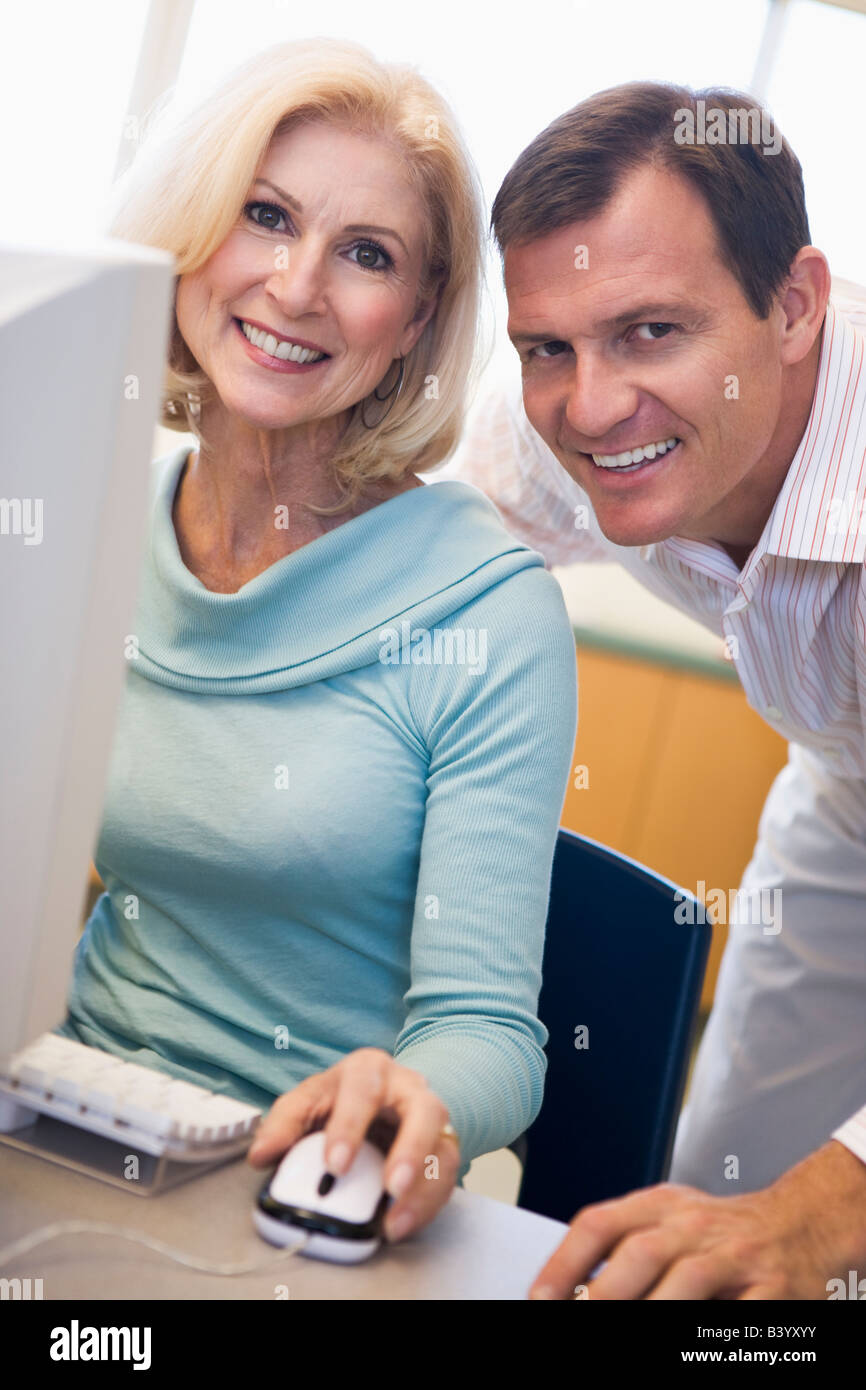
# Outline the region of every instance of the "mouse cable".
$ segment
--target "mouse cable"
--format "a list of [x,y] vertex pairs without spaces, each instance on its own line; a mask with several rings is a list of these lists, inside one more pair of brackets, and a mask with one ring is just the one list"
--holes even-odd
[[115,1236],[144,1245],[180,1264],[204,1273],[225,1276],[237,1276],[260,1271],[284,1262],[287,1256],[298,1254],[308,1243],[309,1235],[303,1235],[295,1244],[281,1248],[279,1254],[257,1263],[235,1264],[215,1264],[177,1250],[140,1232],[100,1222],[84,1221],[62,1221],[43,1227],[0,1250],[0,1267],[37,1246],[63,1235],[84,1233]]

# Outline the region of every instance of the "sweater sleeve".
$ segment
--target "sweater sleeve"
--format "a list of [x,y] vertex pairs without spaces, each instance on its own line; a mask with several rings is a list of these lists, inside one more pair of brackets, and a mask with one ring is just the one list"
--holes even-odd
[[423,664],[413,669],[410,704],[430,754],[404,1025],[394,1047],[395,1059],[421,1073],[447,1106],[460,1138],[463,1161],[510,1143],[528,1127],[540,1109],[546,1063],[543,1047],[548,1034],[536,1016],[552,860],[573,751],[577,713],[576,657],[572,630],[557,581],[539,565],[520,571],[453,615],[447,627],[478,659],[472,664]]

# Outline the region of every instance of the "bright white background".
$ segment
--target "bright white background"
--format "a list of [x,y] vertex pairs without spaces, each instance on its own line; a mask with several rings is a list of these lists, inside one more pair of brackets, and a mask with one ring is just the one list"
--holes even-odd
[[[174,92],[184,105],[246,57],[275,42],[319,35],[355,39],[381,58],[413,63],[442,91],[456,111],[480,171],[488,205],[515,156],[550,120],[595,90],[626,81],[645,78],[753,90],[771,0],[406,0],[323,0],[317,5],[291,0],[196,0],[177,72]],[[123,124],[145,112],[129,110],[149,6],[144,0],[7,0],[0,22],[0,238],[57,242],[101,235],[105,225],[105,204],[119,160],[133,153]],[[866,52],[866,15],[815,0],[778,0],[784,15],[764,91],[759,92],[802,161],[813,241],[827,253],[835,275],[866,285],[866,173],[862,113]],[[694,651],[707,651],[711,636],[664,604],[647,611],[649,596],[608,567],[583,566],[561,575],[573,617],[581,622],[594,613],[607,629],[627,620]],[[489,280],[497,342],[490,374],[518,373],[517,359],[504,333],[505,309],[497,260],[491,253]],[[183,18],[184,0],[173,0],[168,13]],[[165,39],[155,58],[170,51]]]
[[[382,58],[412,62],[443,91],[457,112],[482,176],[488,203],[515,155],[549,120],[597,89],[641,77],[750,89],[769,0],[548,0],[532,5],[523,0],[437,0],[429,5],[410,0],[328,0],[316,7],[293,0],[197,0],[176,87],[184,100],[257,49],[287,38],[329,35],[360,41]],[[146,0],[32,0],[4,6],[0,43],[0,117],[2,133],[0,236],[24,239],[86,236],[102,230],[104,201],[113,176],[147,11]],[[803,163],[813,239],[827,252],[836,275],[866,283],[866,163],[863,153],[862,101],[866,66],[866,16],[812,0],[791,0],[766,100]]]
[[[645,78],[753,90],[771,0],[380,0],[324,0],[317,6],[293,0],[196,0],[176,74],[175,93],[183,105],[255,51],[285,39],[328,35],[361,42],[381,58],[415,64],[452,103],[479,168],[489,208],[502,177],[520,150],[553,118],[595,90],[629,80]],[[106,202],[119,159],[128,159],[133,149],[123,130],[132,115],[132,90],[149,10],[148,0],[7,0],[0,21],[0,239],[70,241],[103,234]],[[866,68],[866,15],[814,0],[787,0],[765,92],[759,91],[802,161],[813,240],[827,253],[835,275],[866,285],[866,166],[861,109]],[[606,630],[628,621],[690,651],[709,652],[712,636],[660,602],[648,611],[650,596],[609,567],[581,566],[559,573],[575,621],[594,615]],[[517,374],[518,363],[504,333],[505,311],[498,261],[491,252],[489,280],[497,342],[490,374]],[[184,18],[183,0],[166,7],[172,19]],[[156,61],[170,52],[170,37],[158,46]]]

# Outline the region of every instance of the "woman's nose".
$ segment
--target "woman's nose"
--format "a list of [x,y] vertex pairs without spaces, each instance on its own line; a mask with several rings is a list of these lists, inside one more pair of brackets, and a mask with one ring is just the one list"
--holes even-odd
[[327,307],[326,284],[326,269],[322,252],[312,243],[306,246],[294,244],[278,248],[276,254],[276,267],[265,283],[265,289],[280,306],[286,316],[295,318],[312,313],[323,313]]

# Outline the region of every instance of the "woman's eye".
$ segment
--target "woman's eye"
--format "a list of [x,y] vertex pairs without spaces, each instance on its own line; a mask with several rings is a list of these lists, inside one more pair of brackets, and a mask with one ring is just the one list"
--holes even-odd
[[564,352],[569,350],[569,345],[565,342],[561,340],[551,340],[551,341],[536,345],[530,350],[528,355],[543,358],[559,356]]
[[392,258],[384,249],[374,242],[359,242],[350,249],[350,254],[358,265],[371,270],[385,270],[393,264]]
[[647,330],[648,336],[640,338],[641,341],[647,341],[658,340],[666,336],[673,331],[675,325],[669,323],[655,322],[642,323],[635,327],[635,335],[639,336],[642,329]]
[[285,211],[277,205],[264,202],[249,202],[244,209],[245,213],[255,225],[269,231],[280,230],[273,222],[262,220],[255,214],[260,210],[268,217],[274,219],[285,218]]

